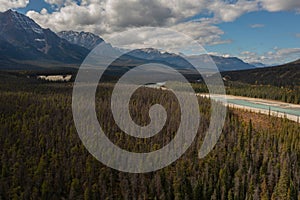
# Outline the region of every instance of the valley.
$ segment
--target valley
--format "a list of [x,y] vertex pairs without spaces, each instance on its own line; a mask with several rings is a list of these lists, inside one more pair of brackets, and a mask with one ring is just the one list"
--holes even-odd
[[[266,5],[264,1],[126,1],[25,1],[13,0],[0,4],[0,186],[0,200],[13,199],[55,199],[67,200],[80,199],[194,200],[208,199],[213,200],[300,200],[300,50],[297,46],[300,37],[298,0],[282,1]],[[152,169],[145,172],[120,170],[124,163],[138,170],[144,165]],[[129,95],[127,87],[117,87],[118,80],[128,87],[143,82]],[[119,34],[123,36],[116,47],[109,39]],[[144,65],[142,73],[130,74],[136,68]],[[156,155],[153,160],[148,160],[151,155],[166,149],[170,151]],[[188,81],[192,87],[185,92],[183,81]],[[192,42],[183,37],[178,37],[179,31],[192,38]],[[150,137],[142,137],[146,128],[149,128]],[[174,160],[165,166],[160,163],[170,158]],[[217,94],[209,94],[208,88],[216,88]],[[168,88],[168,82],[175,83],[173,89]],[[175,75],[178,71],[182,79],[178,81]],[[156,66],[168,66],[169,71]],[[86,76],[76,81],[82,72]],[[95,119],[96,125],[88,124]],[[285,7],[277,12],[281,4]],[[123,98],[129,98],[124,104]],[[173,146],[172,152],[167,146]],[[201,154],[202,148],[207,154]],[[99,130],[105,133],[100,136]],[[182,153],[178,149],[187,150]],[[294,6],[297,14],[293,13]]]
[[[198,159],[197,151],[202,142],[210,120],[210,100],[198,97],[201,114],[201,120],[196,139],[188,150],[179,160],[167,167],[158,171],[144,174],[131,174],[117,171],[109,168],[99,162],[89,154],[80,141],[73,122],[71,106],[72,98],[72,83],[65,83],[51,82],[27,78],[19,75],[1,73],[0,86],[0,133],[1,159],[0,194],[1,198],[14,198],[35,199],[41,197],[47,199],[58,198],[85,198],[104,199],[108,197],[116,199],[130,198],[161,199],[205,199],[206,197],[243,199],[250,196],[257,198],[264,196],[268,198],[280,198],[285,193],[291,198],[297,199],[299,192],[300,168],[299,164],[300,130],[299,124],[286,119],[241,111],[229,108],[222,134],[216,146],[205,159]],[[147,116],[149,107],[157,102],[165,106],[171,117],[158,135],[148,139],[140,139],[132,137],[121,131],[115,123],[109,107],[110,101],[109,97],[113,88],[113,83],[101,83],[97,95],[96,109],[99,121],[105,128],[107,135],[116,145],[134,152],[145,152],[160,148],[171,140],[180,122],[180,114],[176,103],[168,104],[167,99],[175,99],[168,90],[147,89],[137,91],[133,97],[130,106],[132,117],[140,123],[149,123],[149,118],[140,118],[141,114]]]

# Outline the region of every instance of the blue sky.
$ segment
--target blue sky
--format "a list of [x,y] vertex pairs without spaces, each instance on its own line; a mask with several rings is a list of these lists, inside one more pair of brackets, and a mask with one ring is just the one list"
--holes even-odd
[[[286,3],[280,0],[273,0],[274,4],[268,4],[271,0],[264,0],[244,1],[235,1],[213,0],[211,4],[205,4],[206,9],[199,8],[203,5],[194,1],[186,1],[185,5],[180,5],[183,9],[178,11],[178,5],[173,6],[162,0],[159,6],[150,3],[145,6],[145,1],[135,1],[134,4],[120,4],[125,1],[110,0],[111,5],[107,6],[109,3],[97,4],[89,0],[79,0],[75,1],[67,0],[31,0],[24,8],[15,8],[20,12],[26,14],[31,17],[43,27],[48,27],[55,31],[59,31],[65,28],[80,31],[89,31],[102,36],[127,29],[131,27],[146,26],[179,27],[199,40],[203,44],[207,51],[213,54],[228,56],[237,56],[248,62],[262,62],[268,64],[278,64],[291,61],[300,58],[300,5],[299,0],[291,0]],[[198,25],[193,22],[199,20],[213,21],[204,25],[202,23]],[[216,32],[215,38],[208,39],[212,31]],[[144,12],[132,13],[135,8]],[[131,13],[140,18],[134,18],[127,13]],[[149,16],[142,16],[150,10]],[[100,10],[105,10],[104,14],[100,14]],[[96,17],[104,20],[95,20]],[[156,14],[156,16],[151,15],[151,12]],[[94,13],[98,9],[99,13]],[[169,11],[173,13],[167,15]],[[187,28],[181,28],[186,25]]]
[[[226,53],[238,54],[241,51],[254,51],[261,54],[265,52],[274,50],[275,47],[280,48],[295,48],[300,47],[300,38],[295,36],[300,32],[300,15],[292,12],[272,12],[260,11],[246,14],[242,16],[233,22],[223,23],[218,25],[225,33],[223,37],[229,39],[233,40],[232,43],[223,45],[208,47],[206,48],[212,51],[218,51]],[[261,25],[261,27],[252,28],[251,25]]]
[[52,10],[51,5],[42,0],[30,0],[28,5],[24,8],[22,8],[16,9],[20,12],[24,14],[26,14],[26,12],[30,10],[34,10],[39,12],[40,11],[44,8],[45,8],[50,11]]

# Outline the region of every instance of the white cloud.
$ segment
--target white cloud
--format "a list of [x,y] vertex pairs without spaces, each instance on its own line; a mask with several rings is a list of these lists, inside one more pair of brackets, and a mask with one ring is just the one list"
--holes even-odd
[[296,37],[299,38],[300,38],[300,33],[296,34]]
[[213,24],[213,20],[203,20],[196,22],[183,22],[186,18],[191,17],[200,12],[204,12],[208,5],[208,1],[204,0],[192,0],[188,1],[174,0],[155,0],[151,1],[147,0],[127,0],[126,2],[117,0],[106,0],[102,1],[90,0],[82,0],[80,4],[75,3],[70,0],[45,0],[49,3],[58,5],[58,4],[62,5],[58,10],[51,13],[46,12],[44,9],[40,12],[32,11],[27,12],[27,16],[31,17],[38,23],[57,32],[64,30],[72,30],[93,32],[102,36],[116,32],[126,31],[132,28],[141,27],[166,27],[181,31],[193,37],[204,45],[212,45],[225,43],[229,43],[229,40],[222,40],[221,37],[224,33],[223,31]]
[[241,58],[245,61],[249,63],[259,62],[264,64],[271,65],[276,65],[285,63],[290,62],[296,60],[300,58],[300,48],[277,48],[275,47],[272,51],[266,52],[262,54],[258,54],[254,52],[251,52],[247,51],[243,52],[238,56]]
[[283,11],[292,10],[299,11],[300,9],[300,1],[298,0],[261,0],[259,1],[262,7],[267,10],[272,12],[279,11]]
[[[286,48],[284,49],[276,49],[275,54],[275,55],[280,56],[285,56],[294,55],[298,55],[299,57],[300,53],[300,48]],[[273,55],[272,52],[271,55]]]
[[106,8],[106,17],[109,22],[114,25],[120,27],[129,27],[152,26],[163,26],[167,24],[175,18],[176,16],[172,9],[160,2],[155,0],[151,1],[147,0],[138,0],[140,1],[132,0],[127,0],[126,2],[117,0],[109,0],[106,5],[105,10]]
[[10,9],[21,8],[26,7],[29,2],[29,0],[0,0],[0,12],[6,11],[6,10]]
[[250,1],[242,0],[238,1],[235,3],[228,3],[224,1],[222,1],[214,0],[208,7],[209,11],[213,13],[216,19],[225,22],[231,22],[235,20],[242,15],[246,13],[258,10],[258,3],[255,1]]
[[65,0],[45,0],[46,3],[51,4],[58,5],[59,6],[64,4],[65,2]]
[[[69,15],[81,14],[85,8],[88,12],[90,8],[97,8],[98,12],[102,12],[104,15],[97,19],[100,21],[104,21],[111,26],[123,27],[158,26],[163,26],[178,23],[189,17],[193,16],[200,13],[213,13],[215,21],[219,21],[228,22],[233,21],[245,13],[255,11],[261,9],[265,9],[270,11],[292,9],[300,8],[300,0],[288,0],[284,1],[278,0],[245,0],[233,1],[233,3],[223,0],[213,0],[209,1],[203,0],[188,0],[184,1],[180,0],[127,0],[126,2],[118,0],[81,0],[78,6],[73,0],[45,0],[47,3],[63,7],[52,15],[58,15],[66,20],[70,19],[66,15],[66,11],[72,12]],[[99,17],[95,10],[90,10],[90,14]],[[57,19],[53,19],[53,23],[55,23]],[[50,24],[44,24],[48,26]]]
[[266,26],[263,24],[251,24],[250,27],[253,28],[262,28]]
[[152,48],[164,50],[175,53],[182,52],[185,47],[189,44],[193,45],[194,41],[189,37],[185,35],[176,32],[171,29],[158,28],[150,27],[143,27],[139,28],[133,28],[122,32],[118,32],[106,35],[104,39],[109,42],[113,45],[118,44],[119,48],[129,49],[146,48]]
[[212,24],[208,21],[203,20],[205,21],[197,21],[182,23],[172,26],[170,27],[173,29],[184,33],[190,36],[199,42],[200,44],[205,45],[214,45],[218,44],[231,43],[231,40],[222,40],[221,37],[224,33],[220,28]]
[[154,26],[158,26],[163,27],[175,24],[187,17],[190,17],[196,14],[205,8],[204,4],[207,2],[203,0],[187,1],[173,0],[169,1],[165,0],[151,0],[153,1],[145,0],[127,0],[126,2],[118,0],[106,0],[102,1],[92,0],[82,0],[80,4],[78,5],[70,0],[45,0],[49,3],[57,5],[60,4],[58,10],[46,16],[34,11],[30,11],[26,14],[35,20],[43,26],[58,31],[65,29],[70,29],[92,31],[99,34],[123,30],[131,27]]
[[137,28],[130,28],[124,31],[106,34],[103,35],[104,40],[114,45],[116,40],[119,48],[129,49],[144,48],[154,48],[161,49],[165,50],[169,52],[190,54],[205,53],[203,49],[198,49],[199,45],[210,45],[226,43],[232,42],[230,41],[221,39],[221,35],[225,33],[217,27],[205,22],[197,22],[192,22],[180,23],[180,24],[171,26],[168,28],[143,27]]
[[230,54],[224,54],[217,52],[208,52],[208,55],[217,56],[225,58],[227,58],[234,57]]
[[27,16],[31,17],[38,23],[44,27],[50,28],[54,31],[68,30],[87,31],[93,32],[97,34],[101,34],[106,32],[110,32],[111,27],[103,19],[105,18],[105,14],[103,8],[100,4],[91,4],[84,6],[77,5],[76,3],[71,3],[61,8],[57,11],[52,13],[47,13],[43,12],[39,13],[35,11],[31,11],[27,12]]

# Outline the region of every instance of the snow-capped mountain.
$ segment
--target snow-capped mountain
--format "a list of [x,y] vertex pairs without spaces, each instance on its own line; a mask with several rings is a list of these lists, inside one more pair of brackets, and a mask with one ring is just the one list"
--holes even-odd
[[173,67],[179,69],[191,69],[192,67],[184,58],[177,54],[171,53],[169,53],[165,51],[161,51],[156,49],[150,48],[146,48],[144,49],[140,49],[134,50],[129,53],[130,56],[149,61],[159,63],[171,65]]
[[237,70],[252,69],[256,68],[255,66],[250,64],[246,63],[240,59],[235,57],[210,56],[210,58],[207,55],[205,55],[181,56],[176,54],[165,52],[150,48],[145,48],[147,49],[141,49],[135,50],[130,53],[130,55],[135,57],[147,60],[150,60],[158,62],[167,63],[171,65],[176,68],[184,69],[188,69],[192,68],[191,64],[190,64],[183,58],[188,58],[188,60],[193,62],[194,63],[198,64],[199,67],[203,66],[203,69],[208,70],[210,69],[205,68],[206,63],[212,61],[207,59],[211,59],[213,60],[220,71],[230,71]]
[[88,53],[88,50],[79,46],[72,44],[65,40],[60,38],[53,32],[49,29],[44,29],[27,16],[11,10],[9,10],[0,14],[0,60],[4,60],[6,62],[13,60],[16,62],[32,61],[36,62],[43,61],[51,62],[74,63],[80,63]]
[[132,51],[132,54],[135,54],[136,56],[140,56],[142,57],[146,55],[149,55],[153,56],[151,57],[152,59],[157,57],[161,57],[166,56],[164,57],[173,56],[178,56],[177,54],[166,52],[168,51],[162,51],[157,49],[151,48],[145,48],[143,49],[139,49]]
[[97,46],[99,44],[104,41],[103,39],[96,35],[92,33],[86,32],[67,31],[62,31],[57,33],[58,36],[70,42],[70,43],[78,45],[90,50],[91,50]]
[[255,66],[245,62],[242,60],[236,57],[231,57],[213,56],[211,54],[210,58],[211,57],[221,72],[222,71],[231,71],[240,70],[253,69],[257,68]]

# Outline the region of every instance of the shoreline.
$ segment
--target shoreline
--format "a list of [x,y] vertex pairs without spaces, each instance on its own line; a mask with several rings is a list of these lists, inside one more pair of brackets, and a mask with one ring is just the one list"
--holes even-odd
[[[218,95],[202,94],[198,93],[197,96],[205,97],[214,99],[215,98],[219,98],[237,100],[242,100],[257,104],[259,104],[267,106],[275,106],[283,108],[298,109],[300,110],[300,105],[296,104],[287,103],[278,101],[254,98],[238,96],[228,95]],[[284,113],[282,112],[265,109],[258,108],[254,108],[250,106],[242,105],[240,105],[232,103],[225,102],[219,99],[217,99],[217,101],[222,102],[227,106],[234,109],[240,109],[260,114],[269,115],[280,118],[286,118],[290,120],[295,122],[300,123],[300,116],[289,114]]]

